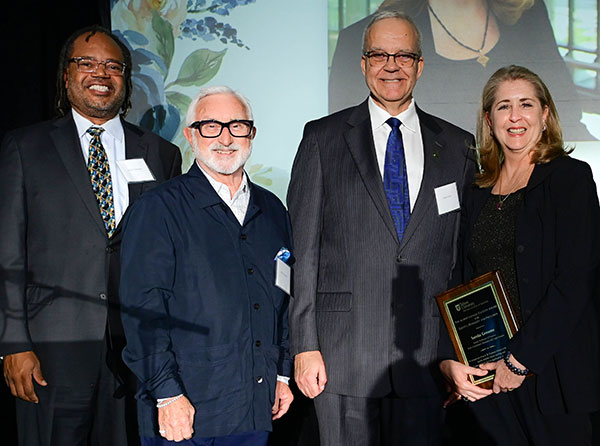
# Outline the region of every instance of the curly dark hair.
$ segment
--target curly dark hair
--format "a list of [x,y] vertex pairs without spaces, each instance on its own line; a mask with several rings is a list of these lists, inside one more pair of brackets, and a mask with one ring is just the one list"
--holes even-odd
[[123,75],[125,83],[125,93],[123,102],[121,105],[121,115],[125,116],[131,107],[131,99],[132,88],[131,73],[132,67],[130,51],[116,36],[107,29],[98,25],[92,25],[76,31],[67,39],[60,51],[57,73],[56,86],[56,112],[59,117],[67,114],[71,109],[71,104],[67,96],[67,92],[65,87],[64,74],[68,68],[75,40],[82,35],[88,34],[85,40],[88,41],[90,37],[97,33],[101,33],[112,39],[119,47],[123,55],[123,61],[125,65],[125,71]]

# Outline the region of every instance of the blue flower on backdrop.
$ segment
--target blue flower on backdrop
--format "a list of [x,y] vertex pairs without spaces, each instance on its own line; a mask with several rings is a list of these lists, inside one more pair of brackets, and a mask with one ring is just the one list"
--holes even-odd
[[[199,87],[210,81],[218,72],[229,45],[234,45],[240,48],[249,49],[237,35],[237,30],[217,16],[229,16],[231,9],[257,2],[254,0],[113,0],[111,7],[113,31],[132,52],[133,107],[128,116],[129,120],[174,142],[183,149],[184,167],[192,163],[193,155],[182,135],[183,120],[192,98],[185,92],[190,87]],[[178,43],[186,40],[210,42],[210,47],[193,50],[181,60],[174,57]],[[221,45],[221,49],[214,48]]]

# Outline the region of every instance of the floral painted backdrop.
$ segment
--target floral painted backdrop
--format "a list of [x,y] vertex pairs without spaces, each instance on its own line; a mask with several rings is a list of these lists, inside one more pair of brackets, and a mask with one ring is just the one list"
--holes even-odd
[[[129,120],[164,137],[178,145],[182,149],[184,169],[190,166],[193,160],[193,154],[182,133],[182,128],[185,124],[185,115],[191,98],[185,87],[199,87],[209,82],[217,73],[230,45],[247,48],[238,37],[236,29],[223,21],[233,8],[255,3],[257,0],[118,0],[112,5],[113,31],[129,48],[132,54],[133,70],[133,107],[128,116]],[[201,47],[191,52],[179,63],[174,63],[174,54],[179,44],[186,40],[221,41],[223,48],[220,52]]]
[[131,50],[133,61],[133,107],[126,119],[154,132],[175,143],[182,151],[184,172],[193,163],[193,153],[182,133],[188,105],[201,87],[211,85],[228,85],[242,93],[250,99],[258,132],[253,144],[253,154],[245,167],[252,180],[276,193],[281,199],[285,198],[291,166],[305,123],[326,113],[327,105],[327,66],[326,61],[327,3],[319,0],[111,0],[111,18],[113,31]]

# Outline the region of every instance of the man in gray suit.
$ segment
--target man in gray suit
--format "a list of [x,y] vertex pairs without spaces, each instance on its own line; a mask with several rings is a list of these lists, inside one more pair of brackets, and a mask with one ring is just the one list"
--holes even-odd
[[360,445],[383,444],[429,445],[441,443],[443,388],[437,369],[437,347],[441,323],[433,295],[445,290],[456,255],[456,239],[459,225],[460,193],[465,183],[473,180],[473,165],[469,147],[473,142],[472,135],[417,108],[411,93],[424,67],[418,30],[408,16],[395,12],[376,13],[365,34],[361,65],[371,96],[361,104],[307,124],[294,164],[288,197],[297,261],[295,267],[294,296],[290,304],[291,351],[295,358],[295,379],[301,391],[315,402],[322,445]]
[[19,446],[103,445],[120,446],[137,443],[133,394],[126,391],[129,378],[134,379],[120,359],[125,340],[120,319],[118,298],[121,219],[127,208],[143,192],[180,173],[181,157],[178,148],[162,138],[124,121],[122,117],[130,107],[132,59],[127,48],[106,29],[95,26],[76,31],[64,45],[59,59],[57,107],[60,118],[13,131],[7,135],[0,149],[0,339],[0,355],[4,356],[4,376],[16,400]]

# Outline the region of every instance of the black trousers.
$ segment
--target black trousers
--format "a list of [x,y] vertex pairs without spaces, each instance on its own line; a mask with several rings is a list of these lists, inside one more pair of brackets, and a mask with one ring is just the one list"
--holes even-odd
[[96,382],[89,386],[56,386],[51,383],[44,387],[34,384],[39,400],[38,404],[26,402],[20,399],[16,399],[16,416],[19,446],[139,446],[135,406],[135,402],[132,395],[120,395],[120,384],[104,360]]
[[314,400],[319,427],[321,446],[375,446],[384,445],[437,446],[442,444],[442,434],[444,419],[441,397],[436,396],[423,398],[390,396],[382,398],[363,398],[332,394],[324,392]]
[[592,445],[592,429],[590,413],[551,414],[542,414],[539,409],[535,393],[535,376],[526,379],[520,387],[512,392],[489,396],[475,403],[467,403],[473,415],[478,422],[482,437],[486,439],[485,444],[489,445],[534,446],[585,446]]

